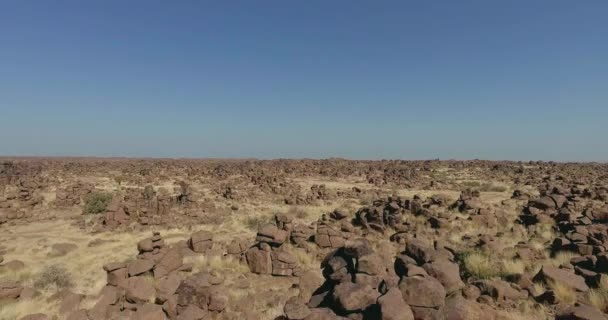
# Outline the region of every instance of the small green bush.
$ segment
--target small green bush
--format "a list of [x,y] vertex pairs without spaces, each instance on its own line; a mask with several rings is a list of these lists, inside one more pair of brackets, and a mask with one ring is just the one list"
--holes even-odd
[[112,199],[112,195],[110,193],[102,192],[92,192],[85,197],[85,202],[83,210],[83,214],[96,214],[104,212]]
[[45,289],[53,286],[58,289],[61,289],[71,287],[73,283],[71,277],[69,273],[63,266],[57,265],[51,265],[43,268],[43,270],[38,274],[36,279],[34,282],[34,287],[38,289]]

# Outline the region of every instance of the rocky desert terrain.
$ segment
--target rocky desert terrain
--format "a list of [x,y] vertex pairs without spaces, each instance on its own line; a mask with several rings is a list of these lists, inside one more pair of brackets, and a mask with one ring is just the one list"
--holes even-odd
[[606,319],[608,300],[608,165],[595,163],[448,161],[254,160],[51,158],[4,158],[0,160],[0,319],[67,319],[72,320],[123,319],[248,319],[286,319],[291,320],[350,319],[413,320],[534,319],[593,320]]

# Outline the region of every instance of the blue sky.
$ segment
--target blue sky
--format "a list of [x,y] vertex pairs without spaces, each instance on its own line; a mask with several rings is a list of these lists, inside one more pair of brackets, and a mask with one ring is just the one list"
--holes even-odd
[[0,155],[75,155],[79,156],[319,158],[340,157],[363,159],[399,158],[404,159],[522,159],[608,161],[608,0],[576,1],[210,1],[0,1]]

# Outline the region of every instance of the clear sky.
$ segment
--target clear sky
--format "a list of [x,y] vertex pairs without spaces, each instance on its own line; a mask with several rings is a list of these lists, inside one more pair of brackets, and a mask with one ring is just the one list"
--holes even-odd
[[88,156],[316,158],[339,157],[362,159],[398,158],[403,159],[523,159],[608,161],[608,0],[435,1],[126,1],[122,0],[72,1],[9,0],[0,2],[0,155],[65,155]]

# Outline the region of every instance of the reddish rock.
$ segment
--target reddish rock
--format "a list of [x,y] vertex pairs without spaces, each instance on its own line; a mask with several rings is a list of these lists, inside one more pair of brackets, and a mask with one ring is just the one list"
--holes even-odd
[[23,269],[24,267],[25,269],[25,265],[22,261],[18,260],[13,260],[5,263],[3,266],[8,269],[12,271],[18,271]]
[[584,278],[569,271],[550,266],[543,266],[536,276],[534,277],[534,281],[552,282],[556,282],[581,292],[585,292],[589,291],[589,288],[585,282]]
[[23,287],[17,282],[13,281],[2,281],[4,282],[0,282],[0,299],[17,299],[23,291]]
[[67,292],[69,293],[65,294],[60,304],[59,311],[62,314],[69,314],[79,309],[82,298],[83,298],[82,295],[73,293],[71,292]]
[[246,257],[249,268],[252,273],[263,274],[271,274],[273,269],[272,261],[270,252],[264,250],[260,250],[260,249],[256,247],[251,247],[246,253]]
[[414,320],[414,316],[412,311],[409,305],[404,302],[402,294],[398,288],[392,288],[384,295],[377,299],[380,306],[381,320]]
[[555,319],[558,320],[606,320],[606,318],[601,311],[596,308],[592,306],[586,305],[577,305],[579,306],[574,306],[567,309],[557,314]]
[[175,273],[172,273],[167,276],[161,279],[160,280],[158,285],[159,295],[166,298],[171,296],[174,294],[181,283],[181,279],[179,275]]
[[121,286],[128,277],[128,269],[126,268],[122,268],[120,269],[116,269],[112,271],[107,273],[107,283],[108,285],[117,286]]
[[283,309],[285,316],[290,320],[300,320],[304,319],[311,314],[310,308],[297,297],[293,297],[288,299]]
[[424,270],[431,276],[435,278],[443,285],[445,289],[447,294],[457,291],[464,288],[464,283],[460,277],[460,272],[458,264],[449,261],[445,259],[438,259],[438,260],[423,265]]
[[322,278],[319,273],[314,271],[305,271],[299,278],[298,288],[300,289],[299,298],[303,301],[309,301],[314,291],[321,287],[324,282],[323,276]]
[[195,252],[199,253],[203,253],[212,248],[213,244],[213,236],[211,232],[205,231],[200,231],[193,233],[189,241],[189,245],[191,249]]
[[161,306],[159,305],[147,303],[142,306],[139,306],[134,314],[131,319],[134,320],[165,320],[165,315]]
[[140,259],[138,259],[128,264],[128,273],[131,277],[139,275],[149,271],[153,269],[155,264],[154,261],[150,260]]
[[177,319],[180,320],[201,320],[206,319],[208,313],[207,311],[200,308],[197,305],[191,304],[185,308],[181,311],[179,313]]
[[380,295],[377,291],[366,285],[357,284],[349,282],[345,282],[338,285],[334,288],[333,297],[336,304],[346,311],[352,311],[363,310],[375,303]]
[[432,277],[428,276],[415,276],[413,277],[407,277],[402,279],[399,284],[399,288],[402,293],[404,301],[409,305],[413,307],[438,308],[444,306],[446,293],[444,288],[439,281]]
[[143,277],[132,277],[126,280],[126,295],[127,300],[133,303],[143,303],[155,301],[154,300],[156,293],[153,283],[150,280]]

